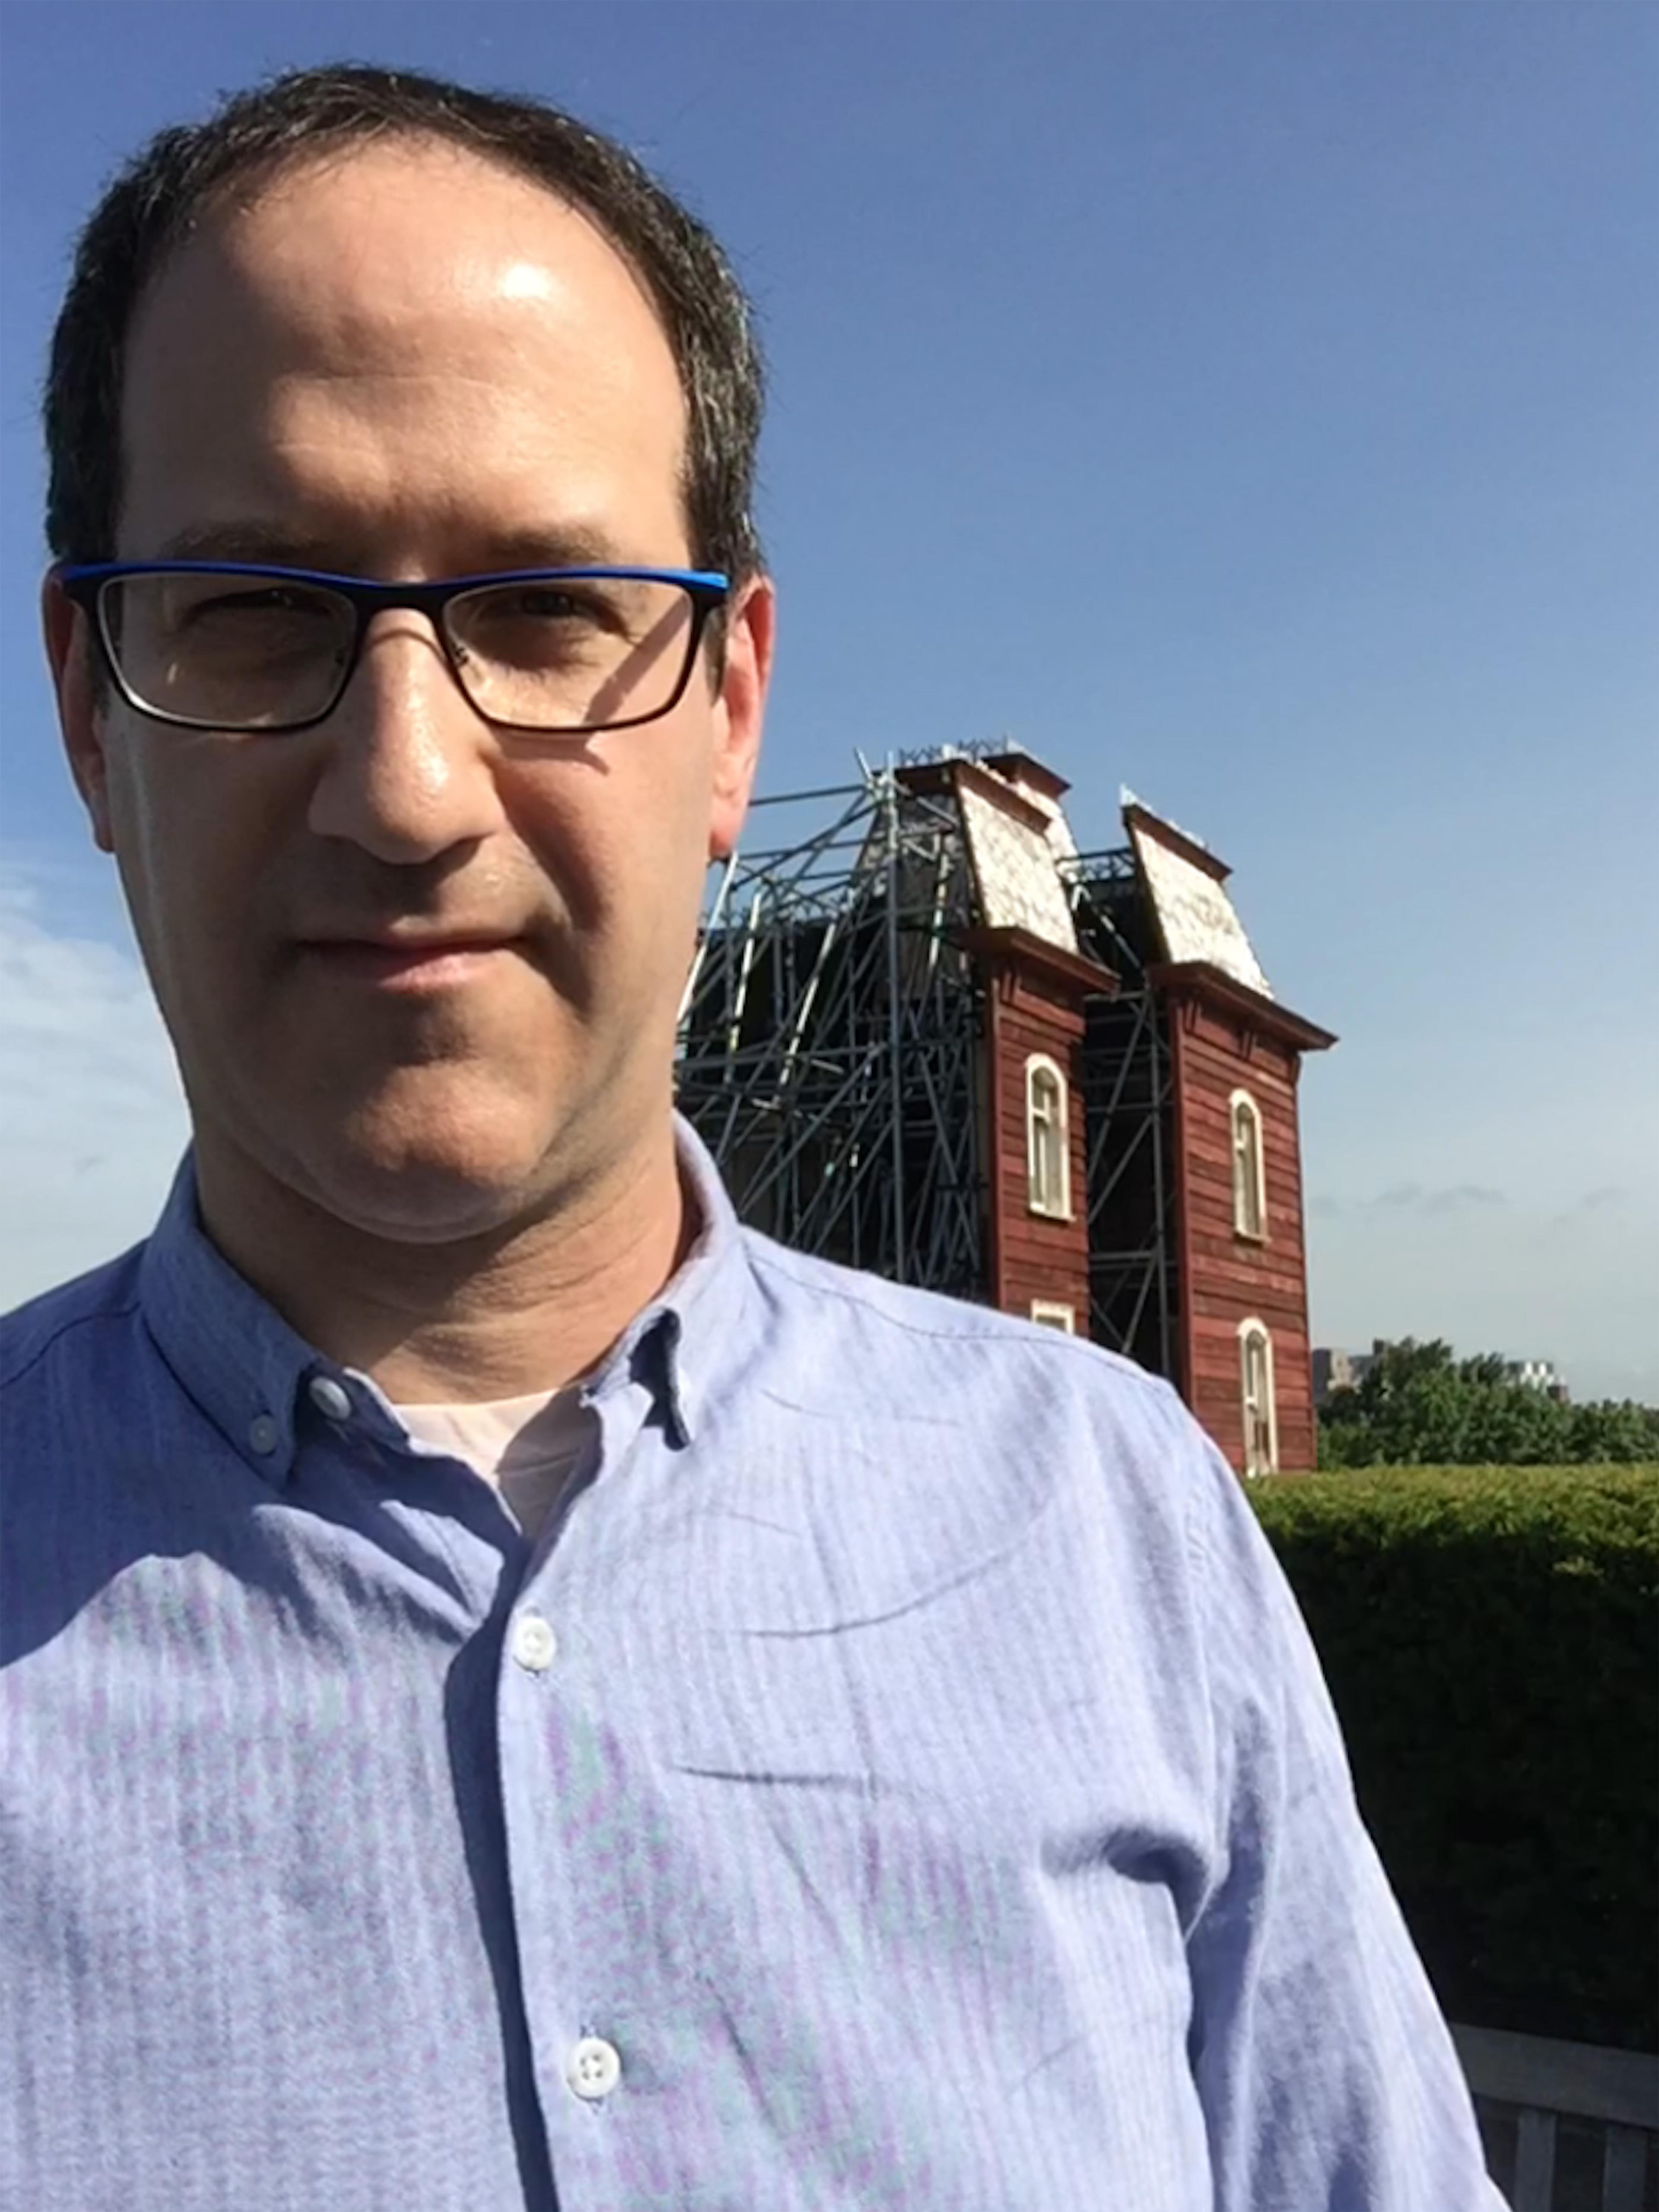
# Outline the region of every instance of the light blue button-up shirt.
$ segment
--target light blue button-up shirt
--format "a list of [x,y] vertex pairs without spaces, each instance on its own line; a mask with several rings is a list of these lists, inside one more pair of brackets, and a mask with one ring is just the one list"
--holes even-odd
[[1452,2047],[1357,1813],[1336,1728],[1305,1632],[1238,1485],[1165,1386],[1081,1341],[805,1260],[739,1229],[705,1154],[681,1132],[707,1230],[696,1255],[591,1381],[593,1449],[533,1551],[483,1480],[410,1439],[374,1385],[301,1341],[202,1236],[188,1167],[147,1245],[5,1322],[0,1795],[0,2203],[9,2212],[1484,2212],[1497,2208]]

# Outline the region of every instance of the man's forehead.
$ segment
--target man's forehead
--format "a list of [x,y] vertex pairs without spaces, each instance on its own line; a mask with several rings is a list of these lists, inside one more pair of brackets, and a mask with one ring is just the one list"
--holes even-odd
[[[424,501],[439,488],[421,473],[447,450],[468,453],[471,485],[443,484],[452,501],[470,490],[494,505],[518,475],[558,476],[574,515],[586,505],[602,513],[624,479],[657,477],[679,501],[686,415],[679,374],[658,313],[631,266],[592,221],[547,189],[457,149],[422,141],[377,144],[290,168],[206,222],[157,276],[130,345],[125,409],[128,487],[148,538],[216,520],[227,471],[242,478],[231,520],[260,507],[284,520],[293,489],[318,491],[323,538],[337,538],[328,503]],[[532,532],[544,523],[540,502],[517,520]]]
[[441,295],[447,306],[489,311],[515,304],[560,305],[583,296],[623,326],[618,336],[649,350],[672,350],[651,290],[624,250],[589,212],[550,185],[493,158],[434,137],[398,137],[332,149],[309,149],[260,173],[208,206],[152,276],[137,322],[166,312],[170,291],[205,267],[214,285],[229,277],[245,296],[319,309],[330,300],[367,314],[394,300],[410,306]]

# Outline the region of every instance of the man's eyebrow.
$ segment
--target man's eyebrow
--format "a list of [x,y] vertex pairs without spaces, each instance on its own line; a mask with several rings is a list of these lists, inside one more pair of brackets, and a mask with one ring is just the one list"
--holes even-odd
[[598,527],[584,526],[550,526],[546,527],[491,533],[476,543],[482,568],[504,570],[561,567],[650,565],[624,553],[612,538]]
[[[364,563],[347,550],[342,540],[302,534],[284,526],[248,520],[189,526],[166,538],[153,557],[165,561],[216,561],[278,566],[346,574],[368,574]],[[617,565],[652,565],[624,554],[607,532],[591,526],[550,526],[468,537],[464,558],[449,566],[447,574],[466,574],[552,568]]]
[[337,566],[339,549],[317,538],[307,538],[278,526],[251,522],[228,522],[187,526],[164,539],[153,557],[163,561],[216,561],[326,569]]

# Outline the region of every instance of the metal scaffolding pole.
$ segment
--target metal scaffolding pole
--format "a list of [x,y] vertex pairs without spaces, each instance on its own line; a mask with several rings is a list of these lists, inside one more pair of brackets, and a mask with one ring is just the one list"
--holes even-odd
[[899,950],[899,834],[897,792],[890,760],[884,781],[884,817],[887,832],[887,888],[885,927],[887,965],[890,1078],[893,1106],[890,1127],[894,1220],[895,1279],[902,1283],[907,1278],[905,1186],[904,1178],[904,1096]]

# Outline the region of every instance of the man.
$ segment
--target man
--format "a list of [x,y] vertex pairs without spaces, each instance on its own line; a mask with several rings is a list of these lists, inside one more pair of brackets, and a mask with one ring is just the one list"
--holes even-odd
[[53,349],[46,629],[70,764],[100,847],[113,854],[185,1081],[194,1146],[149,1243],[6,1324],[4,1729],[0,1887],[9,2002],[0,2174],[28,2208],[790,2212],[902,2205],[959,2212],[1466,2212],[1494,2203],[1453,2051],[1359,1821],[1312,1651],[1237,1486],[1164,1387],[1084,1344],[796,1257],[738,1230],[708,1157],[671,1112],[674,1027],[708,862],[738,837],[756,764],[775,606],[748,514],[760,385],[741,297],[712,240],[617,149],[554,112],[408,76],[342,68],[289,77],[150,147],[88,225]]

